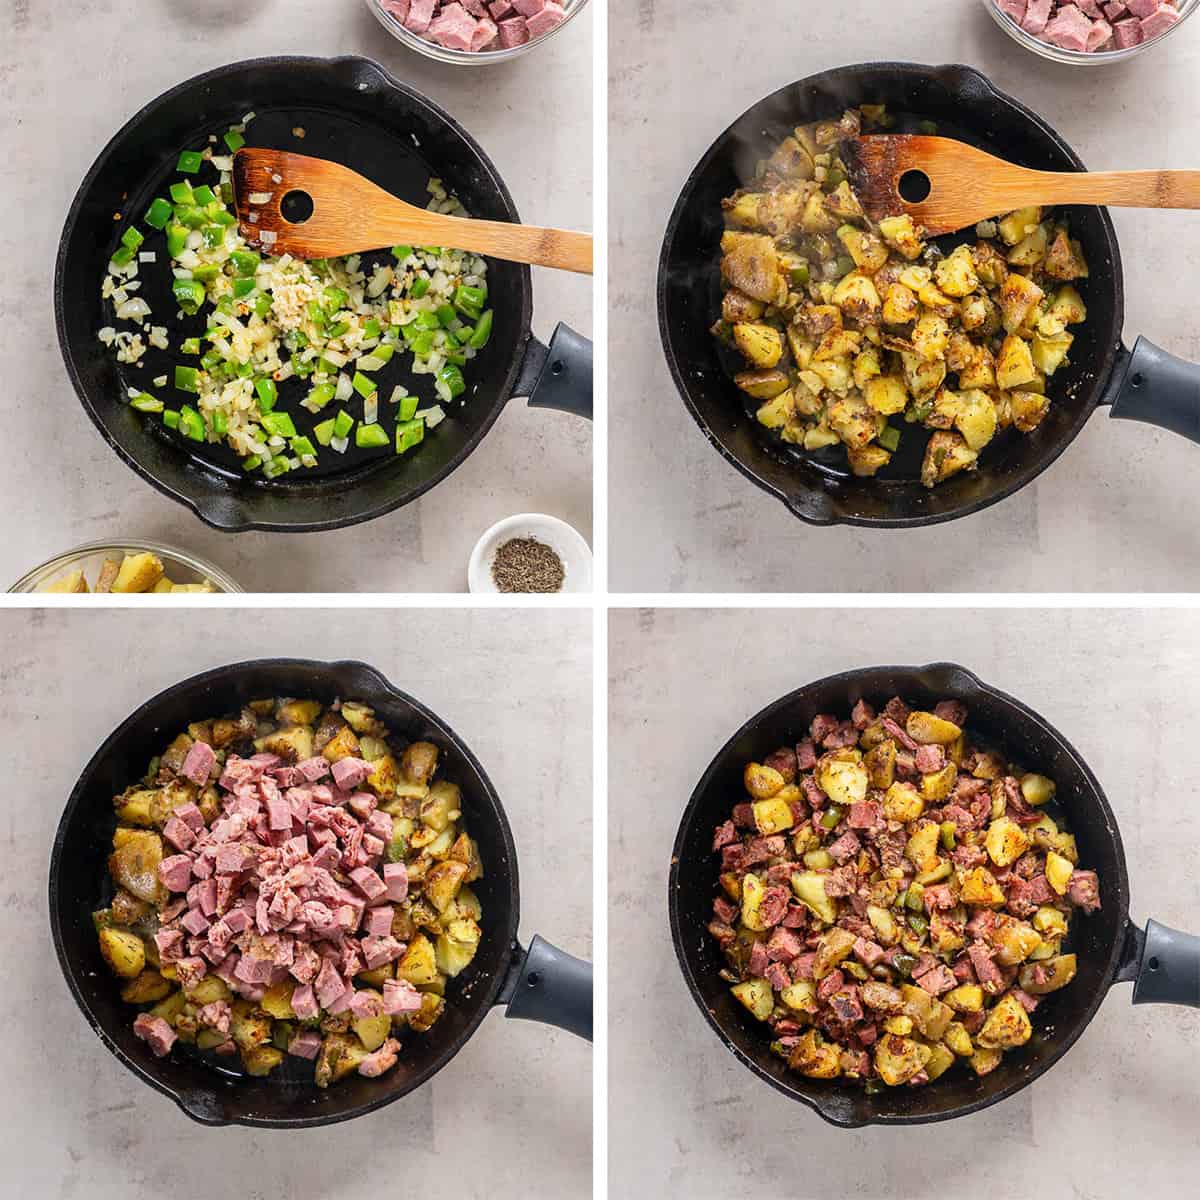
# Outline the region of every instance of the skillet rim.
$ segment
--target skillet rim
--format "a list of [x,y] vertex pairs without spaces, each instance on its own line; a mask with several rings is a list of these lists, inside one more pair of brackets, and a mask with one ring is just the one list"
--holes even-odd
[[[495,786],[474,753],[447,723],[424,704],[391,683],[379,670],[358,659],[327,660],[278,657],[240,661],[193,674],[159,691],[119,723],[90,758],[73,787],[62,812],[51,849],[48,889],[51,936],[60,970],[85,1021],[101,1042],[123,1066],[159,1093],[172,1100],[190,1119],[209,1127],[234,1126],[294,1130],[320,1127],[350,1120],[382,1108],[424,1086],[452,1060],[475,1033],[501,997],[520,947],[517,936],[520,916],[520,895],[517,851],[508,818]],[[433,1064],[402,1087],[381,1094],[379,1098],[341,1112],[295,1118],[255,1117],[233,1112],[231,1105],[212,1100],[216,1088],[198,1088],[194,1093],[172,1087],[123,1050],[92,1011],[77,980],[78,967],[67,957],[59,916],[60,898],[66,891],[61,876],[61,860],[71,823],[91,786],[91,775],[99,769],[128,727],[148,719],[167,698],[184,689],[225,684],[235,672],[291,670],[316,670],[341,688],[341,676],[354,677],[410,707],[433,727],[477,775],[495,811],[508,868],[504,871],[509,893],[509,918],[496,940],[502,944],[497,970],[469,998],[476,1007],[463,1029],[445,1046]],[[234,1084],[229,1091],[236,1105],[237,1090]]]
[[1087,169],[1079,155],[1051,125],[1017,98],[1002,90],[978,68],[962,63],[930,64],[896,61],[849,63],[783,84],[751,105],[715,138],[687,177],[665,227],[658,263],[656,301],[660,340],[673,384],[707,442],[748,480],[783,504],[792,515],[808,525],[823,527],[842,525],[875,529],[904,529],[937,525],[971,516],[1003,500],[1034,481],[1059,458],[1076,439],[1096,409],[1111,401],[1111,388],[1120,360],[1128,354],[1121,341],[1124,324],[1124,281],[1120,247],[1108,209],[1094,206],[1112,251],[1111,284],[1113,307],[1113,333],[1097,362],[1091,388],[1069,430],[1032,465],[987,496],[947,512],[868,518],[844,512],[842,501],[817,484],[810,484],[796,471],[796,486],[789,491],[768,481],[730,449],[702,415],[687,383],[686,366],[674,353],[672,324],[667,320],[667,295],[671,252],[698,181],[738,127],[758,110],[797,88],[824,86],[849,72],[923,72],[930,80],[966,75],[1050,138],[1081,172]]
[[[950,661],[938,661],[920,665],[875,665],[855,668],[813,680],[764,706],[729,737],[705,768],[685,807],[672,848],[668,882],[668,910],[673,949],[689,993],[718,1039],[741,1063],[787,1098],[803,1103],[829,1124],[845,1129],[879,1126],[934,1124],[977,1113],[1008,1098],[1039,1079],[1067,1053],[1094,1018],[1120,972],[1130,934],[1128,869],[1118,823],[1099,781],[1074,746],[1042,716],[1015,697],[983,681],[975,672]],[[679,874],[687,840],[714,774],[723,766],[730,751],[741,739],[757,733],[758,727],[783,710],[800,703],[814,689],[836,685],[848,689],[865,676],[883,673],[898,678],[922,678],[943,684],[949,695],[983,693],[1017,710],[1040,727],[1074,763],[1089,786],[1099,810],[1099,820],[1111,842],[1118,867],[1117,878],[1107,885],[1117,904],[1116,934],[1097,988],[1082,1014],[1035,1070],[1013,1071],[1013,1079],[994,1095],[932,1114],[878,1115],[863,1119],[838,1117],[823,1106],[821,1095],[807,1095],[790,1086],[787,1078],[772,1075],[739,1048],[704,1001],[696,974],[684,946],[696,931],[690,922],[685,926],[679,911]],[[846,1089],[829,1092],[840,1097]]]
[[[436,117],[476,155],[489,177],[511,222],[521,222],[515,202],[495,164],[474,137],[441,105],[391,73],[384,65],[364,55],[349,54],[336,56],[278,55],[243,59],[194,75],[153,97],[124,122],[98,153],[73,197],[59,237],[53,283],[55,324],[61,356],[76,397],[102,438],[119,459],[159,493],[189,509],[204,524],[227,534],[255,531],[279,533],[327,532],[375,520],[420,498],[458,468],[477,448],[511,399],[533,337],[532,330],[532,275],[529,265],[517,264],[520,287],[516,342],[507,372],[501,379],[490,411],[449,462],[416,487],[393,494],[377,505],[351,515],[292,522],[255,519],[251,512],[256,496],[264,494],[266,488],[281,489],[278,481],[267,484],[225,476],[178,447],[172,449],[183,458],[181,469],[192,488],[187,492],[161,479],[116,441],[83,379],[67,329],[67,250],[97,178],[124,140],[168,101],[234,73],[292,67],[323,70],[374,71],[386,87],[398,92]],[[337,478],[324,481],[293,480],[282,483],[282,488],[328,495]]]

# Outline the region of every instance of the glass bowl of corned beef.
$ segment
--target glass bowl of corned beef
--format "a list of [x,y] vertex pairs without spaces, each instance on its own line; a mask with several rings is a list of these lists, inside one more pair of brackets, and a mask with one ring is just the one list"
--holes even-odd
[[981,0],[992,16],[1013,39],[1040,56],[1057,62],[1088,66],[1124,61],[1165,40],[1200,9],[1200,0]]
[[564,27],[586,7],[588,0],[366,0],[368,6],[383,26],[401,42],[425,56],[454,65],[479,66],[508,61],[543,43]]

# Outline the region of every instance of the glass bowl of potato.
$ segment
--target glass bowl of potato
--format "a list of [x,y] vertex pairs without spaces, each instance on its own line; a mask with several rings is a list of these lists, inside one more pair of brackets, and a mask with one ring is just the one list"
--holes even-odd
[[240,593],[243,589],[219,567],[188,552],[159,543],[135,540],[88,543],[62,553],[34,568],[8,589],[10,594],[108,594],[121,595],[223,593]]

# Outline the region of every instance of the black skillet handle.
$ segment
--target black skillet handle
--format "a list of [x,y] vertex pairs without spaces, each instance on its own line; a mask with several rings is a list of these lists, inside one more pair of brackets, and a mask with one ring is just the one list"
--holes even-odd
[[1139,337],[1128,359],[1112,402],[1111,417],[1134,420],[1165,428],[1200,444],[1200,366],[1177,357],[1161,349],[1143,337]]
[[557,409],[590,419],[593,414],[593,343],[562,322],[557,325],[548,348],[532,335],[528,340],[518,379],[513,392],[517,396],[527,396],[530,407]]
[[535,934],[527,952],[516,946],[517,953],[524,956],[514,967],[500,1000],[507,1005],[506,1014],[508,1018],[532,1020],[557,1026],[590,1041],[593,1037],[593,966],[562,951]]
[[1200,1007],[1200,937],[1177,931],[1152,920],[1148,920],[1144,932],[1131,924],[1128,929],[1122,963],[1117,975],[1118,980],[1134,982],[1133,1004],[1161,1003]]

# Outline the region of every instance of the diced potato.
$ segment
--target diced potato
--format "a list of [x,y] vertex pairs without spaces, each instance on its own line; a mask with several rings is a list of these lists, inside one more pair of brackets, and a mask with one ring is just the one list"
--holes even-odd
[[420,821],[427,827],[440,833],[449,827],[452,822],[458,819],[462,809],[462,797],[460,787],[447,780],[437,780],[430,787],[420,806]]
[[899,216],[884,218],[879,224],[879,232],[885,243],[893,248],[905,258],[911,261],[918,259],[924,250],[924,243],[911,218],[907,213]]
[[966,1029],[960,1022],[953,1021],[948,1025],[943,1038],[944,1044],[956,1055],[962,1057],[970,1057],[974,1052],[974,1047],[970,1036]]
[[883,1022],[884,1030],[888,1033],[903,1037],[910,1035],[915,1030],[915,1023],[912,1017],[902,1014],[898,1014],[889,1017]]
[[847,457],[852,473],[858,477],[872,477],[891,461],[891,453],[880,446],[874,444],[863,446],[848,446]]
[[814,1029],[810,1029],[801,1037],[788,1056],[788,1064],[791,1069],[810,1078],[831,1079],[838,1077],[841,1072],[841,1050],[837,1043],[825,1041]]
[[282,1020],[287,1019],[294,1019],[296,1014],[292,1008],[291,1001],[292,994],[296,985],[290,979],[270,986],[259,1003],[262,1009],[274,1018]]
[[264,1077],[281,1064],[284,1058],[284,1052],[273,1046],[263,1045],[242,1050],[240,1056],[246,1071],[249,1075],[256,1077]]
[[868,344],[855,358],[853,364],[853,375],[855,386],[861,390],[865,388],[870,381],[880,376],[882,372],[879,349]]
[[1044,995],[1059,989],[1069,984],[1076,974],[1077,962],[1075,954],[1065,954],[1045,961],[1027,964],[1020,969],[1019,982],[1022,989],[1032,995]]
[[933,362],[944,358],[949,344],[950,336],[950,328],[945,318],[934,313],[926,312],[917,320],[911,335],[912,344],[917,353],[927,361]]
[[228,1001],[232,1000],[232,993],[228,985],[218,975],[208,974],[193,987],[185,991],[188,1001],[198,1007],[222,1000]]
[[842,222],[840,213],[830,210],[826,203],[826,197],[819,191],[809,197],[800,221],[800,226],[803,231],[810,234],[830,233],[837,229]]
[[764,1021],[769,1017],[774,1007],[773,989],[767,979],[753,978],[737,984],[731,988],[732,993],[757,1020]]
[[322,705],[319,701],[311,700],[290,700],[280,705],[277,715],[280,721],[288,725],[314,725],[322,711]]
[[908,736],[919,744],[929,744],[948,745],[956,740],[961,734],[961,727],[930,712],[922,711],[913,711],[908,716],[905,726]]
[[887,325],[900,326],[909,324],[917,318],[920,306],[916,293],[902,282],[895,282],[888,286],[884,294],[881,312],[882,322]]
[[147,968],[130,980],[121,990],[121,999],[130,1004],[139,1005],[156,1003],[166,997],[172,990],[172,984],[157,971]]
[[926,803],[935,804],[947,798],[953,789],[957,776],[957,769],[953,763],[948,764],[937,772],[922,776],[920,789],[922,798]]
[[891,1086],[898,1086],[906,1082],[922,1070],[933,1055],[931,1049],[912,1039],[887,1033],[876,1045],[874,1060],[875,1068],[883,1082]]
[[880,322],[882,314],[882,304],[878,293],[869,275],[852,272],[843,277],[833,291],[833,303],[839,307],[847,317],[863,325],[874,325]]
[[164,569],[161,561],[154,553],[144,552],[130,556],[125,556],[111,586],[111,592],[121,594],[144,593],[151,590],[163,575]]
[[935,266],[934,272],[937,285],[946,296],[958,298],[966,297],[975,291],[980,284],[975,269],[970,247],[962,244]]
[[1066,916],[1058,909],[1048,906],[1043,906],[1038,908],[1031,921],[1034,929],[1048,937],[1065,937],[1068,931],[1068,922]]
[[1027,773],[1021,777],[1020,782],[1021,791],[1026,802],[1032,806],[1038,807],[1046,803],[1054,797],[1056,789],[1055,783],[1046,776],[1033,773]]
[[735,384],[749,395],[757,399],[769,400],[788,390],[789,386],[788,376],[778,369],[741,372],[734,377]]
[[759,763],[749,762],[743,772],[743,782],[748,793],[756,799],[767,799],[777,794],[785,784],[784,776],[774,768]]
[[960,393],[960,406],[954,422],[955,426],[963,436],[968,447],[975,452],[982,450],[993,438],[997,430],[998,421],[995,407],[990,397],[982,390],[972,389]]
[[974,1072],[981,1077],[990,1073],[999,1065],[1003,1054],[1002,1050],[979,1047],[974,1052],[969,1059],[969,1064]]
[[847,761],[835,759],[832,755],[825,755],[818,762],[815,773],[816,781],[833,803],[841,807],[848,807],[864,800],[868,789],[869,779],[867,769],[861,761]]
[[829,425],[847,447],[853,450],[861,450],[875,438],[882,426],[882,418],[867,405],[860,393],[851,391],[846,396],[838,396],[828,404],[827,418]]
[[125,824],[149,827],[155,824],[156,803],[159,797],[158,790],[136,789],[122,794],[119,805],[116,810],[118,820]]
[[791,877],[792,888],[798,899],[821,920],[831,925],[837,918],[837,902],[826,894],[824,883],[825,875],[813,872],[794,872]]
[[1047,855],[1045,870],[1047,880],[1053,890],[1059,895],[1065,895],[1074,869],[1073,864],[1067,859],[1052,849]]
[[963,903],[969,905],[999,908],[1005,904],[1005,895],[992,874],[984,867],[977,867],[963,873],[960,882],[960,898]]
[[937,865],[939,856],[937,852],[940,836],[940,826],[935,822],[930,821],[919,828],[909,837],[905,850],[905,857],[912,861],[919,871],[930,870]]
[[1007,245],[1014,246],[1032,233],[1042,219],[1042,210],[1038,205],[1014,210],[998,222],[998,231],[1001,238]]
[[888,257],[887,248],[880,239],[873,234],[850,225],[843,225],[837,231],[837,236],[859,269],[872,274],[886,264]]
[[894,917],[888,909],[875,905],[867,905],[867,916],[878,941],[885,946],[890,946],[896,942],[898,935],[897,925]]
[[428,987],[438,977],[437,954],[431,941],[422,933],[418,933],[408,944],[408,948],[396,965],[396,978],[406,980],[415,987]]
[[1017,997],[1009,993],[1002,997],[992,1009],[976,1039],[976,1044],[985,1049],[1007,1049],[1025,1044],[1032,1035],[1032,1027],[1027,1013]]
[[886,790],[894,783],[894,773],[897,749],[895,743],[889,739],[881,742],[868,751],[863,761],[868,773],[869,787]]
[[988,828],[985,843],[986,850],[993,863],[1000,867],[1010,866],[1029,848],[1030,840],[1022,828],[1006,816],[992,821]]
[[1079,241],[1069,238],[1065,230],[1060,229],[1053,238],[1043,265],[1046,274],[1056,279],[1067,281],[1088,277],[1089,272]]
[[762,921],[759,911],[766,888],[761,878],[755,872],[748,872],[742,877],[741,896],[741,922],[747,929],[758,932],[765,931],[767,927]]
[[254,1008],[247,1002],[235,1002],[230,1028],[230,1037],[241,1050],[246,1051],[257,1046],[265,1045],[270,1042],[272,1020],[267,1014]]
[[58,578],[44,588],[45,593],[54,594],[86,593],[89,591],[86,579],[82,571],[77,569],[69,572]]
[[438,936],[436,944],[436,958],[439,970],[445,975],[454,978],[471,963],[476,953],[481,939],[481,932],[477,923],[472,918],[450,921],[446,932]]
[[780,1000],[793,1011],[812,1014],[816,1013],[818,1009],[818,1001],[816,995],[815,984],[809,980],[799,980],[794,982],[780,993]]
[[882,376],[867,382],[864,392],[864,397],[868,405],[877,412],[886,415],[903,412],[908,402],[908,395],[904,380],[894,376]]
[[331,1082],[336,1082],[357,1071],[358,1067],[369,1053],[355,1035],[332,1033],[324,1039],[315,1064],[315,1081],[318,1087],[328,1087]]
[[1042,394],[1024,390],[1002,393],[1007,398],[1013,423],[1018,430],[1028,433],[1036,429],[1049,411],[1050,403],[1049,398]]
[[998,926],[992,940],[997,949],[996,960],[1001,966],[1015,966],[1025,961],[1029,956],[1042,942],[1041,936],[1032,926],[1020,921],[1011,921]]
[[[276,754],[288,762],[302,761],[313,756],[314,738],[313,731],[308,725],[296,725],[279,729],[255,740],[255,747],[258,751]],[[343,732],[354,736],[347,727]]]
[[722,206],[726,220],[733,225],[754,229],[759,223],[758,212],[760,202],[763,198],[762,193],[750,192],[743,192],[731,200],[723,201]]
[[1049,227],[1044,223],[1038,225],[1010,250],[1006,258],[1010,265],[1022,267],[1036,267],[1045,259],[1049,243]]
[[117,830],[123,834],[119,846],[114,836],[114,851],[108,861],[109,872],[115,883],[138,898],[151,903],[157,903],[165,891],[158,879],[158,869],[163,857],[162,842],[158,834],[147,830]]
[[788,802],[777,798],[755,801],[752,806],[755,819],[756,827],[761,834],[768,835],[785,831],[794,825],[794,816]]
[[924,1037],[934,1041],[940,1040],[953,1017],[953,1010],[945,1003],[930,995],[918,986],[903,983],[900,988],[904,1014],[912,1018],[919,1033]]
[[1044,297],[1044,291],[1026,277],[1013,273],[1008,276],[1001,288],[999,300],[1003,326],[1006,331],[1011,334],[1022,330],[1030,316]]
[[925,1070],[929,1081],[932,1082],[942,1075],[954,1063],[955,1059],[953,1052],[941,1043],[935,1043],[930,1048],[930,1056],[925,1065]]
[[942,998],[943,1002],[953,1009],[958,1012],[977,1012],[982,1010],[984,997],[982,988],[973,984],[963,984],[946,993]]
[[849,931],[835,926],[823,934],[818,944],[813,964],[813,977],[818,982],[823,979],[850,956],[853,951],[856,936]]
[[468,868],[465,864],[452,860],[437,863],[427,874],[424,883],[424,893],[439,913],[445,912],[458,893],[467,873]]
[[751,298],[766,303],[776,303],[786,291],[786,286],[779,272],[777,252],[772,238],[768,236],[744,234],[734,241],[727,233],[722,240],[723,257],[721,263],[721,274],[730,285]]
[[1066,284],[1057,291],[1052,299],[1049,310],[1049,314],[1055,317],[1065,325],[1081,323],[1086,320],[1087,312],[1086,306],[1079,293],[1072,285]]
[[883,801],[883,812],[886,819],[907,823],[920,817],[924,811],[924,801],[914,785],[908,782],[896,781],[888,788]]
[[1031,357],[1036,368],[1047,376],[1053,375],[1065,362],[1074,339],[1070,332],[1063,332],[1051,337],[1035,334],[1031,344]]
[[1036,376],[1030,344],[1011,333],[1004,341],[996,365],[996,375],[998,386],[1009,391],[1020,388],[1034,380]]
[[762,323],[741,323],[733,327],[733,335],[735,343],[745,358],[759,368],[774,368],[779,362],[783,353],[783,337],[778,329]]

